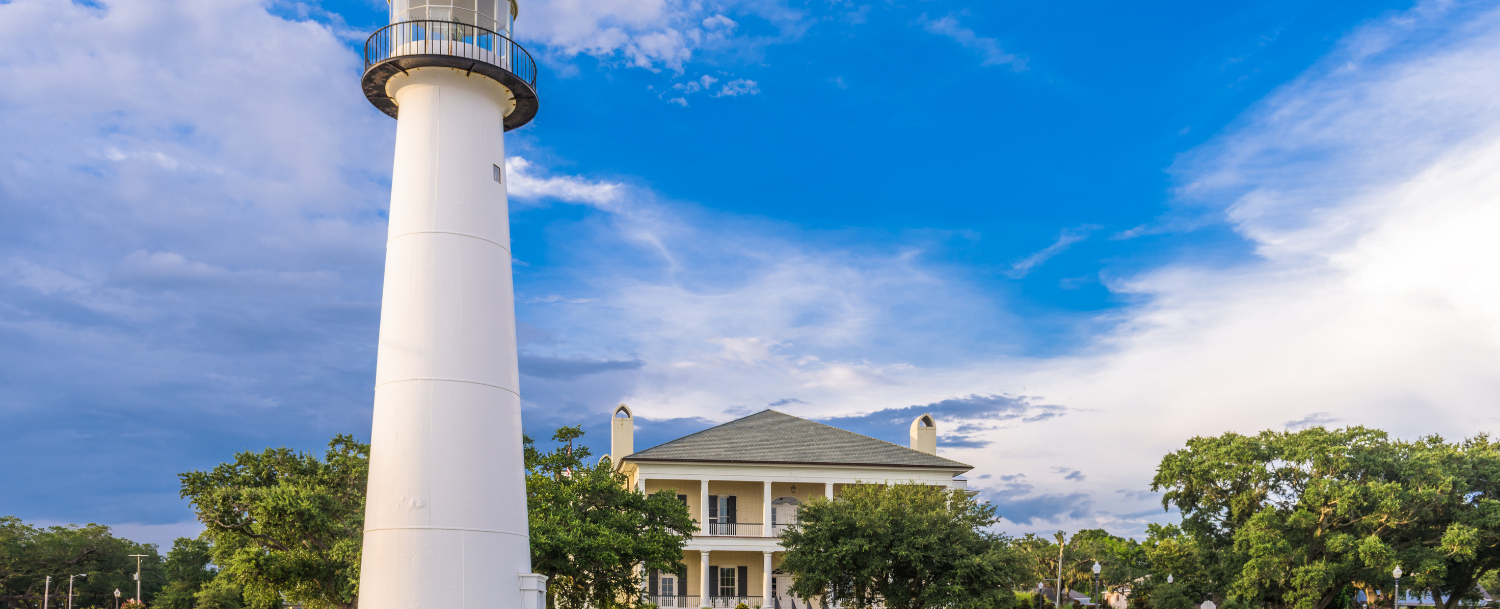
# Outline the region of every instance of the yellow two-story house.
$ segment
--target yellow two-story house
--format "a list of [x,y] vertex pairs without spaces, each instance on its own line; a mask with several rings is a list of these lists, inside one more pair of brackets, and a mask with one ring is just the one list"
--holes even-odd
[[688,566],[686,575],[657,572],[647,574],[649,600],[663,607],[733,607],[742,602],[751,607],[806,608],[806,602],[788,595],[789,577],[776,571],[783,551],[778,535],[796,521],[799,505],[815,496],[835,497],[843,487],[856,483],[919,483],[966,489],[962,476],[972,466],[936,456],[936,421],[927,413],[910,423],[910,447],[905,447],[769,409],[641,451],[635,452],[633,412],[623,403],[613,411],[611,460],[633,486],[647,494],[670,488],[684,502],[701,530],[687,543],[682,560]]

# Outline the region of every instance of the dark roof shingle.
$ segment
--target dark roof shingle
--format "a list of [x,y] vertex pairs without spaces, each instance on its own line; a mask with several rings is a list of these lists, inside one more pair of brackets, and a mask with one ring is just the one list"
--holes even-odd
[[767,410],[628,455],[622,461],[660,461],[816,464],[890,466],[970,470],[971,466],[845,430],[771,410]]

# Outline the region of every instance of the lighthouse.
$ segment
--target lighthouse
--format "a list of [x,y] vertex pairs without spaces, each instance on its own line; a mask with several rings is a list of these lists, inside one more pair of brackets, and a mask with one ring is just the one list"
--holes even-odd
[[391,0],[389,23],[365,42],[362,86],[367,99],[397,122],[371,442],[371,453],[359,597],[361,609],[541,608],[545,578],[531,572],[524,472],[503,133],[529,123],[538,110],[535,63],[511,38],[517,7],[513,0]]

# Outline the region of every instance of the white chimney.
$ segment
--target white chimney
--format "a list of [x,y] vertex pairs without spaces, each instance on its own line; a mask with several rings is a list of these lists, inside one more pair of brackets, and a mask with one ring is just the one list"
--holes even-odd
[[931,455],[936,455],[936,428],[934,419],[928,414],[923,414],[915,419],[910,426],[910,448]]
[[620,465],[620,459],[633,453],[633,416],[627,405],[619,404],[612,414],[612,431],[611,460],[617,469]]

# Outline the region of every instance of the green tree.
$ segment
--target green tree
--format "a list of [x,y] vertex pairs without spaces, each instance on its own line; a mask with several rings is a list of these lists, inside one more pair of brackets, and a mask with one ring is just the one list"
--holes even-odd
[[217,577],[201,587],[194,595],[194,609],[242,609],[244,605],[242,595],[242,589],[230,577]]
[[1175,583],[1161,583],[1154,589],[1151,599],[1153,609],[1190,609],[1196,604],[1184,591],[1184,585]]
[[580,427],[562,427],[552,437],[561,446],[550,452],[541,452],[530,437],[524,438],[532,563],[533,571],[547,576],[549,606],[579,609],[587,606],[601,609],[639,605],[642,576],[636,565],[678,573],[686,572],[680,554],[691,534],[697,531],[686,507],[671,491],[663,490],[648,496],[628,487],[627,480],[607,459],[587,466],[588,448],[573,445],[583,434]]
[[[1137,588],[1140,593],[1155,602],[1154,595],[1158,587],[1172,586],[1175,593],[1196,603],[1206,598],[1214,598],[1216,603],[1222,603],[1221,585],[1212,568],[1215,559],[1207,556],[1198,540],[1187,534],[1176,525],[1161,525],[1152,523],[1147,526],[1147,538],[1143,546],[1150,577],[1144,579]],[[1170,577],[1174,582],[1167,582]]]
[[368,464],[369,446],[343,434],[331,440],[323,458],[285,448],[237,454],[235,460],[212,469],[181,474],[182,496],[189,499],[205,528],[204,537],[211,542],[213,563],[243,589],[244,598],[252,607],[278,607],[282,597],[314,609],[356,609]]
[[1397,560],[1410,575],[1403,579],[1403,589],[1424,590],[1443,600],[1445,609],[1453,609],[1466,600],[1475,601],[1479,599],[1475,586],[1489,573],[1500,567],[1500,446],[1482,435],[1457,443],[1447,443],[1435,435],[1401,445],[1396,477],[1404,486],[1431,489],[1434,501],[1420,506],[1419,520],[1402,528],[1394,537],[1393,545],[1397,548]]
[[113,604],[112,591],[117,588],[135,593],[136,559],[131,554],[142,554],[142,593],[147,600],[152,600],[165,583],[160,557],[154,544],[141,544],[114,536],[108,527],[96,524],[43,527],[33,527],[12,516],[0,516],[0,605],[17,609],[42,607],[46,576],[53,576],[50,604],[66,603],[67,575],[87,574],[74,580],[74,604],[78,606]]
[[893,609],[923,609],[929,607],[1009,607],[1015,604],[1013,589],[1026,583],[1034,572],[1021,551],[1010,547],[1009,539],[985,530],[998,521],[993,505],[977,502],[962,491],[912,483],[895,485],[853,484],[835,499],[816,498],[799,509],[798,524],[783,533],[782,544],[787,550],[780,569],[794,576],[793,593],[806,598],[818,598],[824,606],[833,601],[861,609],[881,605]]
[[1101,597],[1109,589],[1127,585],[1150,572],[1150,563],[1147,556],[1147,548],[1137,541],[1113,535],[1102,529],[1090,529],[1077,532],[1068,542],[1069,547],[1065,553],[1065,578],[1072,589],[1091,590],[1093,563],[1098,562],[1101,568],[1099,593]]
[[1497,530],[1500,517],[1496,481],[1500,468],[1495,445],[1482,436],[1453,446],[1433,436],[1416,442],[1393,442],[1384,432],[1357,426],[1338,430],[1312,428],[1294,432],[1264,432],[1254,437],[1235,434],[1189,440],[1186,449],[1164,456],[1152,488],[1165,491],[1163,506],[1182,511],[1182,529],[1196,546],[1200,581],[1216,596],[1231,592],[1250,602],[1300,609],[1328,609],[1352,587],[1373,598],[1376,591],[1389,591],[1391,568],[1399,563],[1413,576],[1405,584],[1462,597],[1482,574],[1499,564]]
[[168,582],[152,605],[165,609],[193,609],[195,603],[194,596],[201,586],[214,578],[215,572],[209,568],[211,560],[211,544],[205,540],[181,537],[174,540],[173,548],[168,553],[164,567]]

